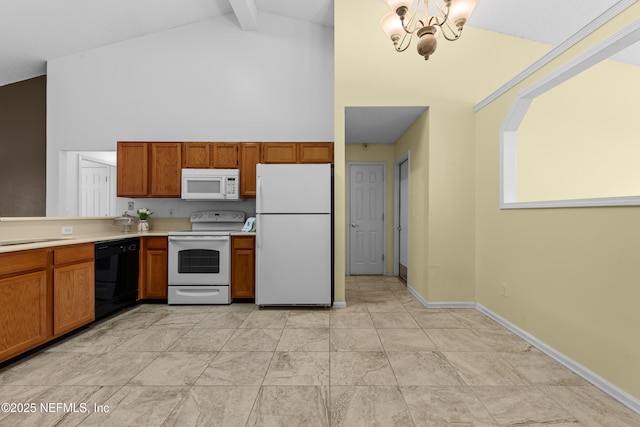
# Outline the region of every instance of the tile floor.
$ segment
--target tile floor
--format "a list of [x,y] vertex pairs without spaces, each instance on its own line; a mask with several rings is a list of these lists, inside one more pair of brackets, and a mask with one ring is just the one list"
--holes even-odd
[[397,279],[389,277],[347,277],[347,309],[257,309],[254,305],[200,306],[141,305],[99,323],[65,341],[0,371],[0,402],[11,402],[33,412],[20,414],[0,412],[0,425],[63,426],[88,425],[211,426],[503,426],[528,425],[615,426],[640,426],[640,417],[475,310],[469,309],[424,309]]

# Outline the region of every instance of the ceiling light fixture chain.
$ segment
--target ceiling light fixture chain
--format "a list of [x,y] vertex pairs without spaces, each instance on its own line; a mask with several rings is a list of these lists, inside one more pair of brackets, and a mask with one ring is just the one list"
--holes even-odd
[[[429,0],[423,0],[425,17],[421,19],[415,20],[420,1],[408,0],[384,0],[392,10],[383,16],[380,22],[381,28],[392,41],[397,52],[404,52],[411,43],[414,33],[418,38],[417,51],[426,61],[435,51],[437,47],[437,37],[441,33],[446,41],[454,41],[459,39],[463,28],[474,10],[478,0],[443,0],[443,4],[437,5],[439,15],[429,16]],[[408,11],[413,4],[412,12]]]

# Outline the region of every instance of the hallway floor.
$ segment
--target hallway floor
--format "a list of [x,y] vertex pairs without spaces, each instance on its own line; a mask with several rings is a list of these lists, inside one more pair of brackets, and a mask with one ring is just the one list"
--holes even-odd
[[141,305],[91,326],[87,330],[0,371],[0,402],[8,402],[24,413],[0,412],[0,426],[21,426],[129,425],[138,426],[385,426],[500,426],[549,424],[579,426],[640,426],[640,416],[617,402],[474,309],[425,309],[396,277],[346,277],[347,309],[258,309],[252,304],[234,304],[227,306],[193,306]]

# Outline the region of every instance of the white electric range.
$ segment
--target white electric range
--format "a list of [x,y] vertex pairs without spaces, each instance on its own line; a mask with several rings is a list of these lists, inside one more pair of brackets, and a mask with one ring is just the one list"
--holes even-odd
[[231,304],[230,287],[230,262],[231,254],[230,233],[241,230],[245,220],[245,213],[237,211],[204,211],[194,213],[190,219],[192,230],[170,232],[168,238],[168,273],[169,279],[168,304]]

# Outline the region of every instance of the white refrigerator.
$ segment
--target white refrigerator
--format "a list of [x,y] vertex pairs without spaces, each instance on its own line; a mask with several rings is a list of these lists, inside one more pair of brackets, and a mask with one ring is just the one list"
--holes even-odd
[[256,173],[256,305],[332,305],[332,271],[331,184],[331,164],[258,164]]

